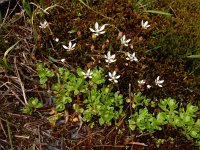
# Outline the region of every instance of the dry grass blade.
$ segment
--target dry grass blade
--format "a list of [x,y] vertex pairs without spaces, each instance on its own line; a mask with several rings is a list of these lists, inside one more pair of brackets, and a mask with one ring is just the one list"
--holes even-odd
[[17,42],[6,50],[4,54],[3,60],[6,66],[9,65],[7,63],[7,59],[6,58],[9,52],[14,49],[14,48],[19,42],[20,41]]
[[80,2],[89,9],[96,13],[96,14],[100,14],[99,15],[110,20],[113,20],[113,18],[108,17],[102,14],[101,13],[94,10],[90,7],[84,2],[81,0],[78,1]]
[[9,140],[10,145],[10,149],[13,150],[14,150],[12,139],[12,137],[9,123],[7,119],[6,120],[7,127]]
[[25,91],[24,85],[21,80],[18,70],[16,62],[16,56],[14,59],[14,63],[16,72],[18,79],[18,80],[20,84],[23,95],[25,105],[29,105],[28,104]]

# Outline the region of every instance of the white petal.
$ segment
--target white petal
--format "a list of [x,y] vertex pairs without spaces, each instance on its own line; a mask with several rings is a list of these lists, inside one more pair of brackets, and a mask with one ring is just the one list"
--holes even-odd
[[65,60],[66,59],[61,59],[61,63],[62,61],[64,64]]
[[103,34],[106,33],[104,32],[106,31],[102,31],[98,33]]
[[67,46],[63,45],[62,45],[64,49],[69,49]]
[[112,75],[115,76],[116,75],[116,71],[114,71]]
[[104,26],[103,24],[99,30],[100,31],[104,30],[106,25],[105,23]]
[[131,39],[129,39],[125,41],[127,42],[125,43],[129,43],[131,40]]
[[113,81],[116,83],[118,83],[118,81],[116,80]]
[[145,28],[148,24],[148,21],[147,20],[144,24]]
[[110,71],[109,73],[108,73],[110,78],[112,78],[112,75]]
[[116,79],[120,78],[120,75],[119,75],[115,77],[117,78]]
[[80,72],[85,76],[86,75],[85,72]]
[[88,69],[87,72],[87,74],[90,74],[90,69]]
[[159,79],[158,84],[160,84],[164,83],[164,80],[160,80]]
[[91,32],[96,32],[94,29],[90,28],[89,28]]
[[144,23],[142,19],[141,24],[143,27],[144,25]]
[[72,48],[72,44],[70,40],[69,44],[69,48]]
[[126,38],[124,34],[121,39],[121,41],[125,41]]
[[151,85],[147,85],[147,88],[150,89],[151,87]]
[[110,56],[111,59],[115,59],[115,55],[116,54]]
[[75,42],[72,47],[73,49],[76,45],[76,44]]
[[104,55],[104,58],[108,59],[107,55]]
[[160,78],[160,77],[159,75],[156,79],[158,82]]
[[95,25],[95,29],[98,30],[99,26],[98,22],[96,22]]
[[116,59],[112,59],[109,61],[114,62],[116,61]]
[[108,51],[107,56],[107,58],[110,58],[110,51]]

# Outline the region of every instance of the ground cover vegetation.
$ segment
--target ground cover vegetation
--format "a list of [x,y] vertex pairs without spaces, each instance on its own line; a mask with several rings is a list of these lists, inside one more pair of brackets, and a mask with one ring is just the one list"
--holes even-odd
[[0,15],[0,115],[0,149],[148,149],[199,149],[200,143],[200,120],[199,116],[200,98],[200,41],[200,21],[199,17],[200,9],[200,2],[193,0],[161,0],[75,0],[31,1],[23,0],[16,3],[17,11],[9,10]]

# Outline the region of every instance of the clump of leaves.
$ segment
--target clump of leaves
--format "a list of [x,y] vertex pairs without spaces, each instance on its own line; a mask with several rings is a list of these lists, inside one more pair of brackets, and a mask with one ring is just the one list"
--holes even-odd
[[[97,67],[92,70],[91,78],[88,79],[84,74],[84,72],[81,68],[77,68],[76,73],[72,73],[66,68],[61,67],[54,71],[50,71],[50,69],[46,68],[44,64],[38,64],[37,71],[38,71],[38,75],[40,79],[40,83],[43,88],[46,88],[47,83],[49,84],[50,90],[54,99],[55,105],[55,111],[62,112],[66,110],[69,103],[73,103],[73,109],[78,113],[83,115],[83,120],[88,122],[92,122],[95,117],[99,117],[99,124],[102,125],[104,124],[111,125],[112,121],[118,119],[122,113],[123,109],[123,96],[117,92],[113,92],[113,85],[105,85],[105,77],[102,68],[97,68]],[[57,76],[57,80],[53,83],[48,81],[55,75]]]
[[23,108],[23,113],[31,115],[32,113],[36,111],[36,109],[44,107],[43,106],[43,104],[38,100],[40,99],[31,97],[28,101],[28,105],[27,106]]
[[[132,130],[136,130],[136,129],[143,132],[145,131],[152,132],[163,129],[164,125],[170,125],[174,127],[175,128],[180,128],[183,134],[190,140],[194,139],[198,145],[200,138],[200,119],[194,119],[198,116],[196,114],[198,110],[198,107],[191,104],[191,103],[187,104],[186,110],[182,107],[180,107],[175,99],[169,98],[165,99],[161,99],[159,103],[158,104],[159,107],[162,111],[154,115],[153,114],[149,112],[148,108],[144,105],[147,98],[137,93],[136,97],[136,105],[132,105],[135,111],[128,121],[129,123],[129,128]],[[137,104],[139,99],[141,105]],[[139,112],[138,111],[138,107],[139,109]],[[142,100],[143,102],[140,101]]]

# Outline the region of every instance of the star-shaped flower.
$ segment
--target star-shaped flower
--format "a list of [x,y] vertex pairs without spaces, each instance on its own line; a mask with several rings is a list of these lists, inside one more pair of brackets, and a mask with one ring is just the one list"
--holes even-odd
[[92,74],[93,74],[90,70],[89,68],[86,73],[84,72],[81,73],[84,75],[84,78],[92,78]]
[[155,84],[160,87],[162,87],[162,85],[164,82],[164,80],[160,80],[160,76],[158,76],[155,80]]
[[140,88],[142,86],[147,82],[144,80],[138,80],[138,84]]
[[128,46],[128,43],[132,40],[130,39],[126,40],[126,36],[124,34],[120,40],[121,40],[121,45]]
[[147,29],[147,28],[151,26],[149,24],[148,26],[148,21],[145,21],[145,23],[142,19],[141,24],[143,29]]
[[131,54],[128,52],[128,57],[125,59],[128,60],[132,62],[133,61],[138,62],[138,60],[135,55],[135,53]]
[[44,29],[48,27],[48,25],[49,25],[47,21],[45,20],[44,22],[40,22],[40,26],[38,26],[42,29]]
[[96,22],[95,25],[95,29],[89,28],[91,32],[92,32],[97,36],[101,34],[104,34],[106,32],[104,30],[106,25],[108,24],[105,24],[100,27],[99,26],[98,22]]
[[72,42],[70,40],[68,47],[66,45],[62,45],[64,49],[68,50],[66,51],[71,51],[75,49],[76,44],[75,42],[72,46]]
[[111,63],[116,61],[115,56],[115,54],[113,55],[110,54],[110,51],[108,51],[107,55],[104,55],[105,59],[105,60],[107,63]]
[[112,72],[114,73],[109,72],[109,74],[108,74],[110,78],[109,77],[109,81],[116,83],[118,83],[117,79],[121,78],[120,77],[120,75],[116,76],[116,71]]

